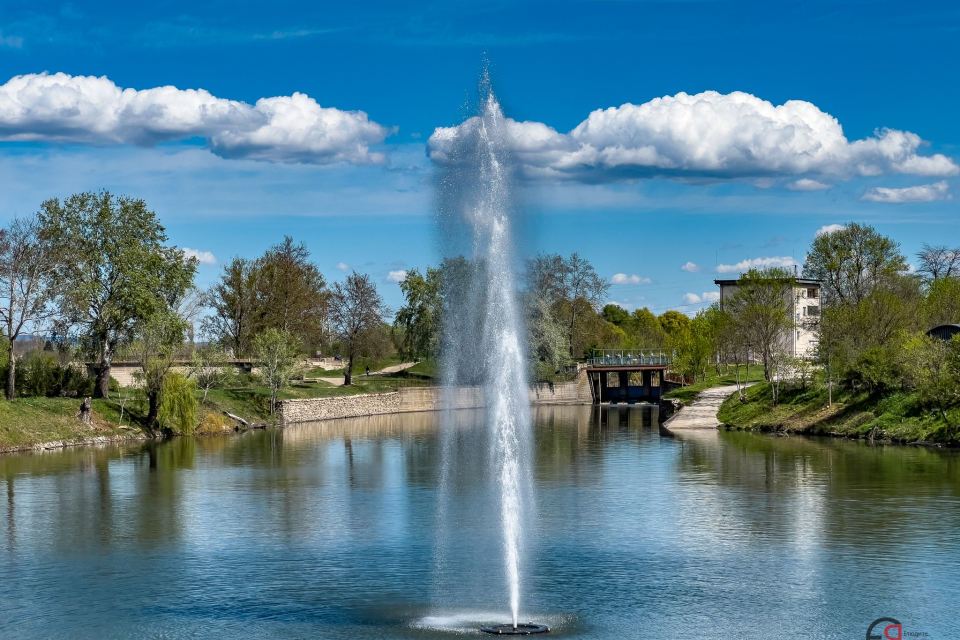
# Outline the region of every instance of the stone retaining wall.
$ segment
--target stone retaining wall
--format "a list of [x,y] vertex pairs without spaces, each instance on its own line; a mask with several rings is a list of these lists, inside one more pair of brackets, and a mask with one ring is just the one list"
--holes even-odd
[[[452,394],[446,400],[458,409],[483,407],[483,393],[480,387],[464,387],[446,390],[441,387],[413,387],[382,394],[365,394],[324,398],[283,400],[279,403],[278,412],[281,422],[288,424],[354,417],[399,413],[442,410],[445,402],[444,393]],[[581,376],[582,380],[565,383],[532,385],[530,392],[531,404],[590,404],[592,400],[586,376]]]

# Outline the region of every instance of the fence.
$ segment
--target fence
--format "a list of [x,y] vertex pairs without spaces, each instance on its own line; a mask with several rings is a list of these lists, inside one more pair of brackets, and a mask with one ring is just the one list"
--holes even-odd
[[594,349],[592,357],[587,359],[587,363],[594,366],[635,366],[668,365],[675,356],[659,349],[609,350]]

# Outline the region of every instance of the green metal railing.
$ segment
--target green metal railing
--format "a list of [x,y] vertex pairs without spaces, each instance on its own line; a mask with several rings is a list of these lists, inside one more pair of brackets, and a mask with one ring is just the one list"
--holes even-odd
[[592,357],[587,359],[587,364],[598,366],[634,366],[669,365],[675,355],[660,349],[594,349]]

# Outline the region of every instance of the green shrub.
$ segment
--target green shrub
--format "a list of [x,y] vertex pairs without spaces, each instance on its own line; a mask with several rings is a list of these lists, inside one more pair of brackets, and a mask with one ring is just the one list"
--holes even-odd
[[[20,358],[16,366],[15,381],[18,397],[79,397],[92,395],[95,380],[88,377],[81,367],[72,364],[60,365],[57,360],[51,353],[44,351],[34,351]],[[0,370],[0,375],[5,383],[9,369],[4,365]]]

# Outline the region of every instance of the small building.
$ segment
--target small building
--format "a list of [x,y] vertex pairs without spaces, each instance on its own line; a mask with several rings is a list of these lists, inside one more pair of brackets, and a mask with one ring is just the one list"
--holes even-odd
[[944,324],[932,328],[926,332],[928,336],[945,341],[949,341],[960,332],[960,324]]
[[[808,278],[795,278],[791,303],[793,309],[795,325],[793,329],[783,335],[782,345],[792,357],[811,358],[816,356],[819,342],[817,331],[821,310],[821,295],[822,281]],[[739,284],[739,280],[715,280],[715,284],[720,287],[720,300],[722,305],[723,301],[731,296]]]

